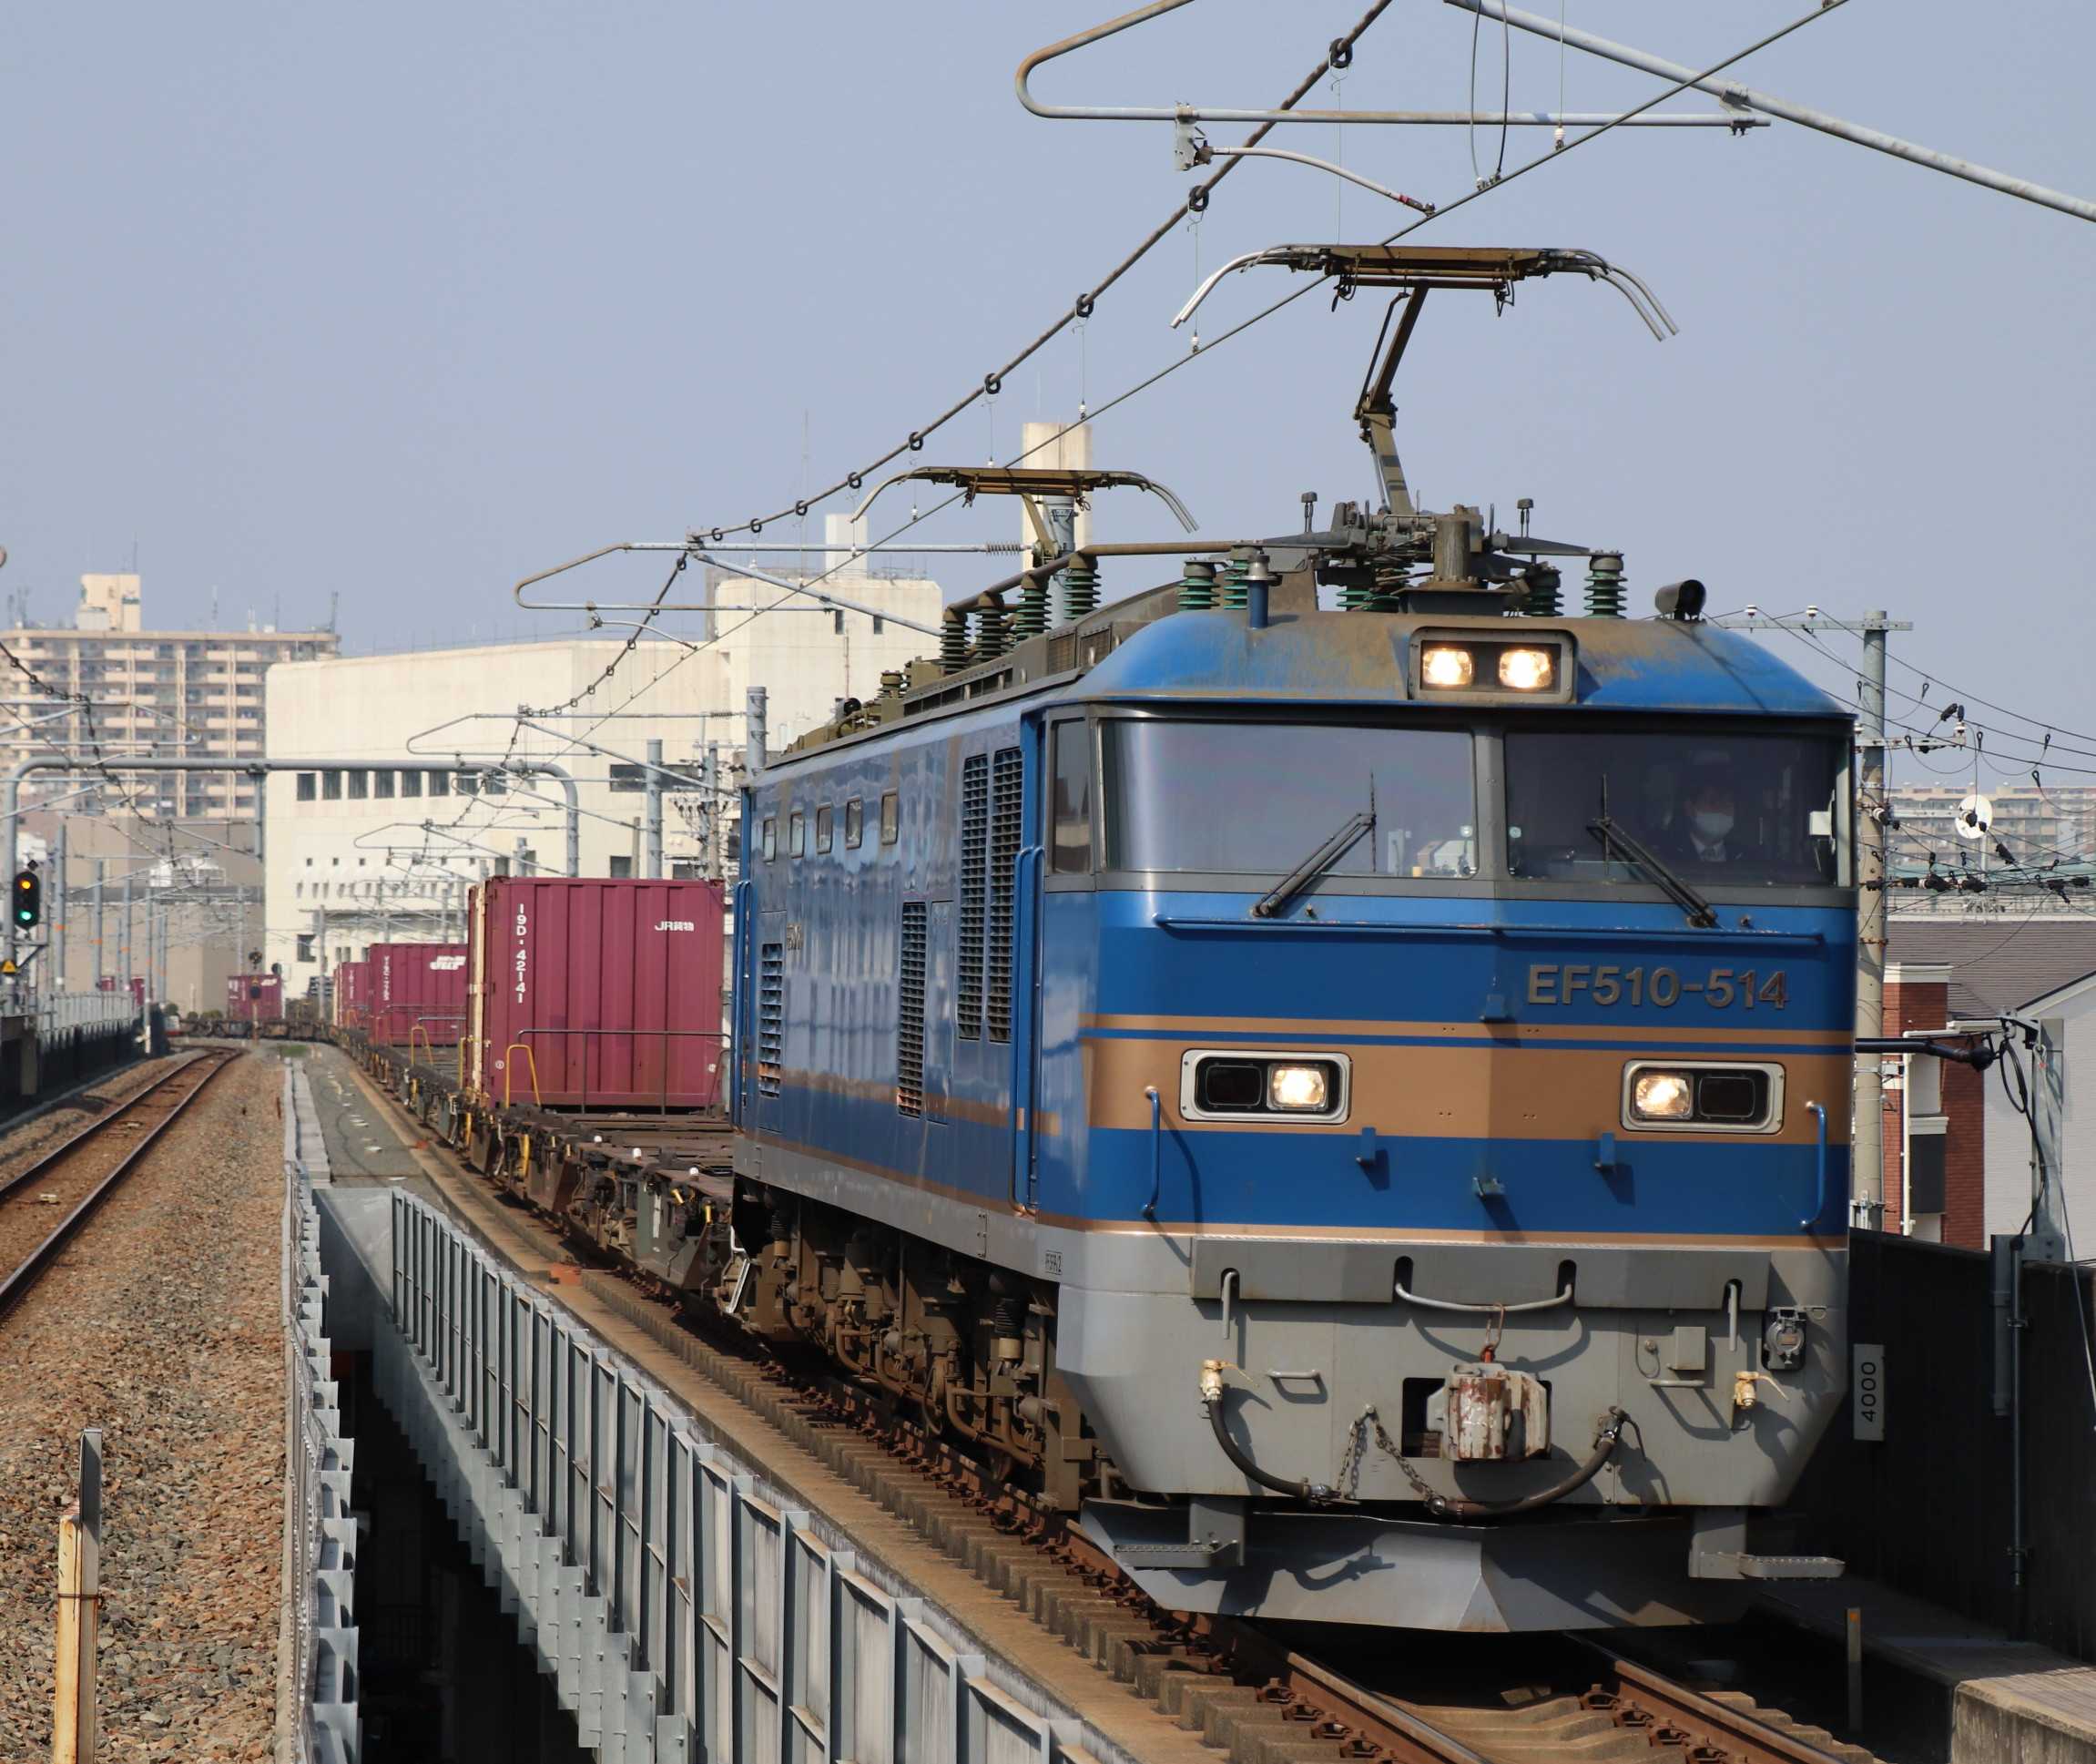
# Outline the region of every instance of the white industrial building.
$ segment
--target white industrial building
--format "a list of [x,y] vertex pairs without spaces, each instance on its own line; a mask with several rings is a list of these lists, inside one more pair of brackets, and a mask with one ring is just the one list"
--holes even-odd
[[[567,781],[532,765],[560,768],[575,783],[579,872],[587,875],[646,874],[641,772],[650,740],[660,740],[663,765],[692,776],[693,788],[668,792],[663,811],[665,873],[705,874],[725,856],[749,687],[767,689],[769,746],[774,751],[833,714],[839,698],[873,697],[882,674],[931,650],[932,639],[896,619],[936,627],[943,602],[935,580],[855,567],[821,584],[864,612],[786,596],[778,610],[752,619],[739,608],[782,601],[779,588],[708,571],[706,589],[717,613],[667,617],[621,659],[636,614],[605,612],[605,636],[280,664],[268,673],[269,759],[312,765],[272,771],[266,783],[266,949],[293,996],[375,941],[444,939],[462,929],[465,887],[493,869],[527,862],[544,873],[566,872]],[[715,823],[699,784],[710,743],[726,813]],[[781,561],[768,555],[757,565],[776,576]]]

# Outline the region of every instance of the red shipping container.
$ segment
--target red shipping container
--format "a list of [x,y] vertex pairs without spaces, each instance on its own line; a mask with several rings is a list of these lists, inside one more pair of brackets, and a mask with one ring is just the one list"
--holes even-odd
[[469,1057],[472,1086],[493,1101],[592,1111],[707,1110],[719,1106],[725,1062],[723,1019],[725,889],[711,882],[501,876],[475,887],[470,918]]
[[267,973],[229,975],[227,984],[227,1016],[244,1023],[280,1018],[283,1015],[281,982],[280,977]]
[[412,943],[376,943],[369,946],[365,969],[370,984],[369,1033],[374,1045],[422,1047],[454,1046],[463,1036],[466,1010],[467,955],[465,944]]
[[361,1027],[365,1021],[365,980],[368,970],[365,962],[347,962],[337,966],[335,984],[335,1021],[339,1026]]

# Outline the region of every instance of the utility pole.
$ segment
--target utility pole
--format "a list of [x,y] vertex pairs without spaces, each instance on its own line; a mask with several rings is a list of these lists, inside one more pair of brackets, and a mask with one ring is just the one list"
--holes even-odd
[[53,960],[51,972],[46,976],[46,991],[55,992],[66,990],[66,928],[68,914],[67,875],[67,820],[62,816],[58,821],[56,841],[56,910],[51,935]]
[[645,874],[651,879],[661,879],[664,873],[664,795],[662,782],[663,740],[650,738],[646,743],[645,799]]
[[94,862],[93,908],[94,927],[93,937],[93,975],[96,991],[100,991],[105,975],[105,947],[104,879],[107,861],[97,857]]
[[723,818],[720,801],[720,787],[717,742],[709,740],[706,746],[702,772],[703,835],[700,872],[707,880],[721,880],[724,846],[721,835]]
[[[1884,609],[1870,609],[1857,625],[1822,617],[1813,609],[1796,627],[1807,632],[1825,627],[1859,635],[1865,650],[1859,700],[1862,714],[1857,739],[1859,751],[1855,814],[1858,903],[1856,1037],[1860,1040],[1882,1036],[1884,971],[1887,944],[1887,834],[1886,696],[1887,634],[1913,630],[1911,622],[1891,620]],[[1881,1229],[1884,1218],[1883,1055],[1871,1052],[1857,1055],[1852,1089],[1852,1225],[1869,1229]],[[1792,621],[1749,613],[1745,617],[1715,621],[1727,629],[1786,628]]]

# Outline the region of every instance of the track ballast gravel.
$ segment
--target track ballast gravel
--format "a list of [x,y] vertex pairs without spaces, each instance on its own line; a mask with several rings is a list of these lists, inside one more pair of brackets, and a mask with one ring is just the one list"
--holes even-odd
[[99,1697],[104,1759],[261,1759],[269,1757],[274,1715],[282,1509],[283,1361],[279,1288],[283,1181],[278,1062],[241,1058],[165,1135],[0,1329],[0,1759],[47,1756],[50,1734],[57,1518],[74,1497],[79,1430],[103,1427],[106,1464]]

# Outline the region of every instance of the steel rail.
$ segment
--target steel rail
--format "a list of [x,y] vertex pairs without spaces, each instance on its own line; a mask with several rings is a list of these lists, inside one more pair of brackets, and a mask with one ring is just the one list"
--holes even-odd
[[84,1127],[24,1171],[0,1185],[0,1203],[40,1177],[199,1066],[210,1067],[140,1139],[41,1242],[0,1280],[0,1318],[10,1311],[161,1136],[239,1055],[211,1052],[194,1055],[145,1090]]
[[[1395,1760],[1397,1764],[1490,1764],[1497,1757],[1532,1759],[1548,1741],[1546,1727],[1503,1728],[1504,1750],[1490,1738],[1451,1732],[1440,1724],[1446,1713],[1377,1692],[1316,1659],[1281,1647],[1265,1631],[1244,1619],[1206,1619],[1206,1635],[1240,1678],[1246,1670],[1266,1676],[1260,1699],[1318,1737],[1342,1742],[1342,1756]],[[1603,1677],[1576,1698],[1585,1713],[1608,1717],[1615,1727],[1643,1737],[1654,1754],[1723,1764],[1825,1764],[1852,1758],[1858,1749],[1836,1738],[1826,1747],[1677,1682],[1586,1635],[1554,1637],[1594,1654]]]
[[1615,1715],[1619,1726],[1643,1728],[1649,1733],[1685,1736],[1682,1741],[1670,1740],[1686,1756],[1727,1760],[1727,1764],[1826,1764],[1827,1759],[1847,1756],[1853,1749],[1838,1740],[1831,1750],[1758,1719],[1756,1716],[1683,1685],[1647,1667],[1633,1661],[1604,1643],[1585,1636],[1569,1637],[1601,1658],[1614,1687],[1589,1691],[1584,1699],[1590,1708]]

